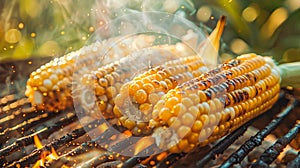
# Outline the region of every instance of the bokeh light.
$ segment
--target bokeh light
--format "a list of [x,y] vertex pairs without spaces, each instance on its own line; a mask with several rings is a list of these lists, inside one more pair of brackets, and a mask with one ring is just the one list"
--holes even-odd
[[238,54],[242,54],[247,52],[248,50],[248,45],[244,40],[237,38],[233,40],[232,41],[230,45],[230,48],[234,53]]
[[203,6],[199,8],[196,15],[197,19],[202,22],[207,22],[210,18],[212,14],[212,11],[210,7],[208,6]]
[[279,7],[281,8],[276,9],[270,16],[264,25],[262,26],[261,31],[261,36],[266,39],[270,38],[279,26],[286,20],[288,16],[288,11],[283,7]]
[[[20,1],[3,0],[0,4],[0,40],[0,60],[19,59],[23,59],[19,53],[25,53],[24,58],[28,57],[29,52],[31,57],[40,56],[57,56],[81,48],[88,40],[98,28],[104,25],[114,18],[131,12],[152,10],[173,13],[186,18],[198,25],[204,25],[213,28],[217,19],[222,15],[227,16],[227,22],[223,38],[223,42],[227,47],[221,50],[221,55],[229,50],[235,53],[253,52],[273,55],[278,60],[282,60],[287,55],[291,55],[291,49],[299,49],[300,47],[294,44],[299,43],[299,31],[300,26],[299,22],[300,14],[300,0],[270,1],[260,1],[224,0],[216,1],[194,0],[125,0],[121,1],[117,0],[103,0],[99,1],[89,0],[65,0],[61,1],[57,0],[46,1],[32,0],[18,0]],[[174,31],[182,31],[179,29],[174,27]],[[106,33],[109,38],[110,34],[109,29]],[[125,28],[119,31],[129,31]],[[49,49],[45,46],[55,47]],[[26,48],[31,51],[24,52]],[[30,45],[26,40],[31,40]]]
[[286,0],[286,4],[288,8],[290,11],[294,11],[300,8],[300,1],[298,0]]
[[252,22],[257,18],[259,14],[259,10],[257,10],[254,6],[251,6],[247,7],[243,10],[242,15],[244,19],[248,22]]
[[9,29],[5,34],[5,41],[9,43],[16,43],[20,41],[22,37],[22,35],[20,31],[16,29]]

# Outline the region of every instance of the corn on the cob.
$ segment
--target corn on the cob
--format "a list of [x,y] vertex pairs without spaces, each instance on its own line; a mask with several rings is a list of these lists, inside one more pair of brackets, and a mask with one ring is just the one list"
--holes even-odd
[[190,56],[176,60],[169,61],[162,65],[151,69],[133,79],[133,80],[127,83],[120,88],[120,92],[115,99],[114,113],[119,120],[120,120],[120,124],[132,131],[136,135],[149,133],[148,129],[147,124],[151,117],[152,106],[166,93],[171,89],[175,88],[179,84],[189,80],[199,75],[207,70],[202,61],[200,57],[198,55],[194,56]]
[[[114,101],[115,96],[119,93],[122,85],[132,79],[132,75],[133,76],[140,72],[149,68],[148,63],[151,63],[151,66],[157,66],[171,60],[177,59],[179,54],[182,58],[194,52],[187,46],[181,43],[177,43],[176,45],[169,45],[157,46],[144,49],[134,53],[130,56],[125,57],[120,60],[105,66],[99,68],[99,69],[86,74],[82,77],[80,81],[79,88],[74,89],[73,97],[78,104],[80,106],[85,110],[85,114],[90,115],[96,118],[110,118],[114,117],[113,113]],[[172,63],[168,63],[171,67]]]
[[171,90],[158,101],[154,108],[152,115],[153,119],[150,120],[150,126],[155,129],[153,135],[159,147],[163,149],[168,149],[172,152],[187,152],[199,145],[205,145],[231,132],[246,122],[267,110],[273,105],[279,96],[280,86],[280,75],[274,63],[270,58],[266,58],[252,54],[247,54],[239,57],[222,65],[217,68],[206,73],[197,78],[176,87],[175,89]]
[[[151,69],[140,75],[136,77],[131,81],[122,86],[120,90],[121,91],[117,96],[115,100],[116,104],[114,107],[114,113],[119,120],[119,124],[131,130],[133,134],[138,135],[144,134],[148,134],[151,132],[151,128],[148,125],[149,121],[152,117],[151,114],[153,107],[161,97],[165,94],[170,90],[175,88],[177,85],[190,80],[209,70],[204,64],[200,56],[196,55],[191,56],[168,62],[160,66]],[[226,18],[222,17],[217,24],[216,28],[208,38],[213,45],[214,49],[218,51],[219,47],[219,43],[224,27]]]
[[[118,38],[112,38],[106,41],[101,42],[97,42],[89,46],[83,48],[79,50],[68,54],[59,58],[56,58],[50,62],[42,66],[34,72],[31,73],[27,83],[25,95],[28,97],[33,106],[41,110],[55,111],[64,109],[72,105],[71,92],[71,88],[72,76],[74,72],[80,70],[82,74],[91,69],[91,65],[99,66],[94,62],[101,62],[101,64],[105,64],[124,56],[128,55],[130,53],[139,49],[151,46],[154,40],[154,36],[141,35],[140,35],[129,38],[122,41]],[[104,56],[109,58],[102,60]],[[117,44],[116,41],[121,41],[121,42]],[[106,53],[103,52],[110,48]]]

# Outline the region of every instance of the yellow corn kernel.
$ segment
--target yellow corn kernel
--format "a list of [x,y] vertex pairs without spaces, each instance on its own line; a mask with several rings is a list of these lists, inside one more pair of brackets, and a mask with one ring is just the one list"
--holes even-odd
[[[233,131],[244,123],[266,111],[273,105],[278,98],[280,90],[280,75],[274,63],[271,59],[253,54],[245,54],[227,62],[212,70],[192,80],[178,86],[170,91],[158,101],[162,103],[158,106],[153,106],[160,115],[151,119],[150,123],[158,123],[150,126],[155,129],[153,135],[157,140],[160,138],[155,136],[160,135],[159,131],[163,132],[167,130],[173,134],[169,137],[177,137],[176,152],[185,152],[193,149],[191,147],[197,145],[203,146]],[[176,120],[180,120],[181,125],[174,128],[173,126]],[[194,101],[191,100],[197,92],[200,100]],[[167,122],[165,115],[168,115],[172,110],[172,116]],[[172,107],[167,103],[163,102],[173,102]],[[182,93],[180,96],[175,94],[179,92]],[[158,145],[165,147],[164,143]],[[180,99],[182,101],[172,101]],[[239,68],[243,71],[238,72]],[[168,111],[164,110],[168,107]]]

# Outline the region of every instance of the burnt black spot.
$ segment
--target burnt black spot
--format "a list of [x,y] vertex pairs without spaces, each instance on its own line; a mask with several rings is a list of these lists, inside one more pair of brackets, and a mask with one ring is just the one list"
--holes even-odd
[[204,92],[207,98],[210,99],[212,98],[212,94],[210,90],[208,89]]
[[236,84],[233,80],[229,80],[231,81],[228,81],[229,85],[235,86],[233,87],[236,88]]
[[249,93],[245,91],[243,91],[243,94],[246,100],[249,99]]
[[220,87],[221,87],[225,90],[223,91],[228,91],[229,87],[229,85],[225,82],[221,84]]
[[233,98],[234,102],[234,103],[238,103],[239,101],[238,96],[234,93],[236,92],[231,92],[233,93],[230,93]]
[[255,86],[255,96],[259,95],[258,94],[258,90]]

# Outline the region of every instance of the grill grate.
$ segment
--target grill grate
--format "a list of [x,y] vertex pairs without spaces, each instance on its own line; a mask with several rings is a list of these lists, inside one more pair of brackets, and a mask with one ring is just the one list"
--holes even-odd
[[271,133],[271,131],[275,129],[280,123],[289,113],[292,109],[296,106],[297,102],[294,98],[291,98],[289,105],[273,120],[272,120],[270,124],[266,126],[263,130],[259,131],[256,135],[252,137],[246,142],[235,152],[225,161],[221,167],[222,168],[224,168],[232,166],[234,164],[240,163],[245,157],[251,151],[256,147],[260,145],[265,137]]

